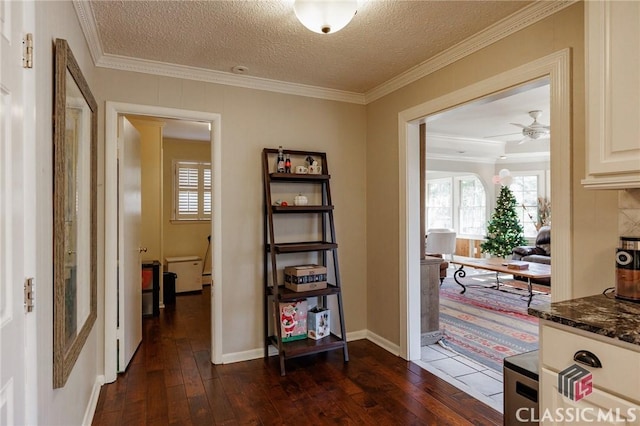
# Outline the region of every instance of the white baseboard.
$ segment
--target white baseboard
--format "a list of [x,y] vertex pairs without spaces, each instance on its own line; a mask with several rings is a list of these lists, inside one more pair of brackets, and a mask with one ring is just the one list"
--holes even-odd
[[105,377],[106,376],[102,375],[97,376],[93,386],[92,392],[87,406],[85,412],[82,424],[84,426],[91,426],[97,405],[102,384],[105,384]]
[[399,356],[400,352],[400,347],[392,342],[368,330],[367,331],[367,339],[396,356]]
[[[367,339],[379,346],[395,355],[399,355],[399,347],[385,339],[365,329],[347,333],[347,342],[365,339]],[[257,348],[251,350],[225,354],[222,355],[222,364],[232,363],[252,360],[262,358],[264,355],[264,348]],[[269,356],[276,356],[278,353],[276,348],[270,345],[269,350]]]
[[[252,360],[262,358],[264,355],[264,348],[259,348],[246,351],[231,353],[222,355],[222,364],[227,364],[232,363]],[[269,346],[269,356],[277,355],[277,350],[273,346]]]
[[347,342],[365,339],[367,338],[368,331],[366,329],[347,333]]

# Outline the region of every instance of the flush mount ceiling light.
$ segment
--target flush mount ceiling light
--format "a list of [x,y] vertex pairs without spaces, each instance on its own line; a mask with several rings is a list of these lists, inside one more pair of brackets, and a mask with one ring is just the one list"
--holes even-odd
[[357,13],[358,0],[295,0],[294,5],[294,10],[297,17],[302,24],[310,30],[320,34],[325,34],[334,33],[345,27]]

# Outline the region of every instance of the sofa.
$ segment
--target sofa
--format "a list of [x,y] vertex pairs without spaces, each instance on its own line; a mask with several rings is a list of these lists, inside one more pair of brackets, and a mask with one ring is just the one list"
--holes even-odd
[[[512,259],[545,264],[551,264],[551,230],[550,226],[542,226],[539,230],[533,246],[521,246],[515,247],[512,251]],[[550,279],[543,279],[539,280],[533,280],[533,282],[540,284],[550,285]]]
[[512,260],[520,260],[530,262],[549,264],[551,263],[551,249],[550,245],[551,241],[551,230],[550,226],[542,226],[539,230],[535,240],[535,246],[521,246],[515,247],[512,251]]

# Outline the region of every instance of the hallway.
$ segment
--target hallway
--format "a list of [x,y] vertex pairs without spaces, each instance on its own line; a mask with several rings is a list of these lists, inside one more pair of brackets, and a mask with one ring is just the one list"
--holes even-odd
[[205,286],[202,294],[178,295],[176,306],[161,310],[160,317],[143,319],[143,341],[126,372],[116,382],[102,386],[93,425],[115,425],[224,424],[228,425],[265,424],[357,424],[394,425],[415,424],[474,425],[502,425],[502,415],[469,396],[413,363],[404,361],[366,340],[349,342],[350,363],[344,365],[341,351],[287,360],[287,376],[280,377],[277,357],[272,357],[267,364],[261,359],[215,366],[210,363],[209,316],[210,287]]

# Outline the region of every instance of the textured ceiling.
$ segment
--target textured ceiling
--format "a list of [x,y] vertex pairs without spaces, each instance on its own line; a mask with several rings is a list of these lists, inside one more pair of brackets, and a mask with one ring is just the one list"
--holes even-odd
[[516,123],[528,126],[534,122],[528,111],[537,110],[543,111],[538,119],[540,124],[550,125],[550,87],[548,79],[541,79],[530,83],[516,87],[504,92],[476,100],[427,118],[426,122],[427,136],[427,151],[432,156],[439,155],[449,159],[456,159],[497,161],[498,157],[505,156],[502,161],[523,161],[548,160],[550,145],[549,136],[534,140],[524,137],[521,128],[511,123]]
[[322,35],[309,31],[298,22],[293,11],[292,1],[94,1],[90,3],[103,54],[162,62],[230,73],[233,67],[239,65],[247,67],[249,76],[358,93],[367,92],[532,3],[528,1],[392,1],[369,0],[363,3],[350,24],[344,29],[334,34]]
[[[89,1],[91,30],[97,34],[99,55],[130,60],[143,60],[231,74],[234,66],[248,67],[245,76],[281,82],[302,84],[326,89],[363,94],[383,85],[396,77],[530,5],[534,1],[423,1],[419,0],[405,1],[367,0],[363,2],[351,23],[344,29],[334,34],[322,35],[311,32],[299,23],[293,11],[293,0],[199,1],[180,0],[166,1]],[[519,128],[509,123],[530,124],[529,110],[544,110],[540,122],[549,123],[549,90],[539,85],[510,92],[502,97],[480,100],[428,119],[428,133],[448,136],[430,148],[440,154],[495,158],[496,149],[502,153],[521,153],[547,151],[549,140],[517,144]],[[202,124],[166,120],[165,133],[171,137],[200,140],[210,139],[208,128]],[[513,133],[503,138],[487,138],[487,136]]]

